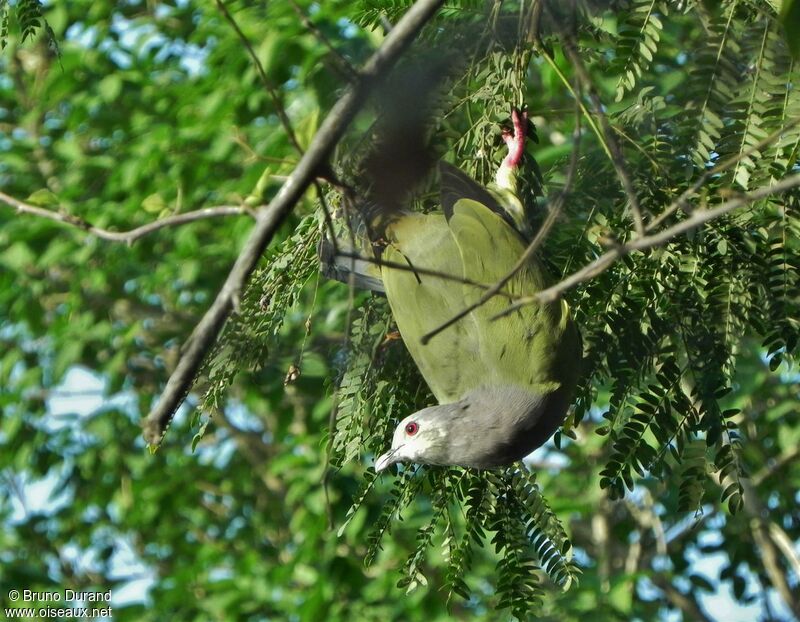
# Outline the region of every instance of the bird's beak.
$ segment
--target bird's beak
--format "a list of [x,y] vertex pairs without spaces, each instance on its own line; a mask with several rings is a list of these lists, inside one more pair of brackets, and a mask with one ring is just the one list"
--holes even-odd
[[375,471],[379,472],[383,470],[387,467],[396,462],[395,454],[403,445],[391,449],[377,458],[375,464]]

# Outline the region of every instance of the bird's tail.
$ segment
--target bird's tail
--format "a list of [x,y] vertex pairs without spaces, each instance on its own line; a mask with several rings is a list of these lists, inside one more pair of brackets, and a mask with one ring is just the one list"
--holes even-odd
[[320,270],[325,277],[350,284],[359,289],[366,289],[374,292],[385,293],[368,220],[375,211],[368,206],[357,208],[351,205],[331,215],[331,226],[324,226],[318,247],[318,254],[320,261]]

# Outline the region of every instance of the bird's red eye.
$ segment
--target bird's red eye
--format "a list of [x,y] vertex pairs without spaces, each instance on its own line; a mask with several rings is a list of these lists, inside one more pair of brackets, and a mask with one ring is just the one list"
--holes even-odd
[[412,436],[416,434],[419,428],[418,424],[417,423],[412,421],[406,424],[405,429],[406,433],[408,436]]

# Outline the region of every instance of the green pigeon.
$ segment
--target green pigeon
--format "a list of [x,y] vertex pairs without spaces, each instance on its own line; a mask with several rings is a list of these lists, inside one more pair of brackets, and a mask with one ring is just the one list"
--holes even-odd
[[402,338],[439,404],[411,413],[396,426],[390,449],[375,461],[377,472],[399,461],[483,469],[500,467],[517,461],[544,443],[562,423],[575,392],[582,352],[580,337],[566,301],[527,305],[497,318],[517,297],[528,296],[547,287],[549,278],[539,259],[533,256],[510,280],[498,294],[423,344],[422,338],[481,297],[485,289],[507,275],[526,249],[526,212],[516,192],[518,171],[524,151],[526,112],[512,111],[513,128],[502,133],[509,150],[497,173],[495,183],[485,188],[454,166],[440,162],[442,212],[424,213],[407,211],[384,218],[379,263],[347,259],[327,262],[326,274],[345,281],[356,276],[356,283],[385,293]]

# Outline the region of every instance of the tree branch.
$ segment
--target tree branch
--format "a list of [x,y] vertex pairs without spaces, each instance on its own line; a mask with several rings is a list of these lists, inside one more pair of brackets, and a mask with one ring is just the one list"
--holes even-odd
[[665,598],[674,606],[678,608],[687,617],[684,619],[693,620],[699,622],[713,622],[712,618],[705,614],[697,601],[692,597],[685,594],[676,588],[668,578],[662,575],[655,575],[648,578],[664,593]]
[[697,228],[703,224],[748,204],[775,194],[784,192],[800,185],[800,174],[794,174],[772,185],[732,199],[713,209],[695,210],[690,217],[660,232],[635,239],[627,243],[618,245],[585,266],[551,287],[519,300],[502,313],[507,314],[526,304],[550,302],[560,297],[562,293],[576,285],[600,274],[610,267],[617,259],[636,250],[645,250],[662,245],[676,237]]
[[163,393],[144,423],[146,441],[154,445],[159,443],[172,416],[187,394],[206,354],[215,341],[232,308],[237,304],[240,293],[253,269],[278,228],[314,179],[360,107],[370,89],[385,73],[411,44],[422,28],[443,4],[445,0],[418,0],[407,12],[387,36],[382,45],[370,58],[361,72],[359,81],[351,85],[331,110],[296,167],[269,205],[258,213],[255,226],[216,298],[185,344],[183,354],[167,383]]
[[787,563],[796,577],[800,577],[800,556],[796,550],[793,540],[779,524],[773,521],[769,521],[768,529],[771,539],[777,548],[783,555]]
[[[789,565],[796,568],[795,564],[799,564],[791,542],[787,548],[781,538],[776,542],[774,537],[782,532],[778,526],[768,519],[769,513],[761,501],[753,486],[746,480],[742,480],[744,491],[744,512],[749,517],[753,540],[760,552],[760,558],[769,581],[795,616],[800,618],[800,598],[792,588],[780,560],[781,552]],[[788,551],[790,556],[785,556]]]
[[707,180],[727,170],[742,160],[776,141],[787,131],[800,123],[800,116],[793,119],[771,134],[760,141],[750,146],[742,152],[733,155],[717,164],[713,167],[704,171],[700,177],[652,221],[647,224],[646,229],[648,233],[655,229],[665,220],[680,208],[687,213],[692,213],[687,200],[698,192]]
[[170,227],[174,227],[199,220],[234,215],[247,215],[254,216],[254,210],[246,206],[221,206],[204,208],[163,218],[127,231],[113,231],[95,226],[79,217],[63,212],[59,212],[33,205],[17,199],[0,191],[0,200],[20,212],[71,226],[79,229],[98,238],[114,242],[121,242],[132,244],[140,238],[160,229]]

